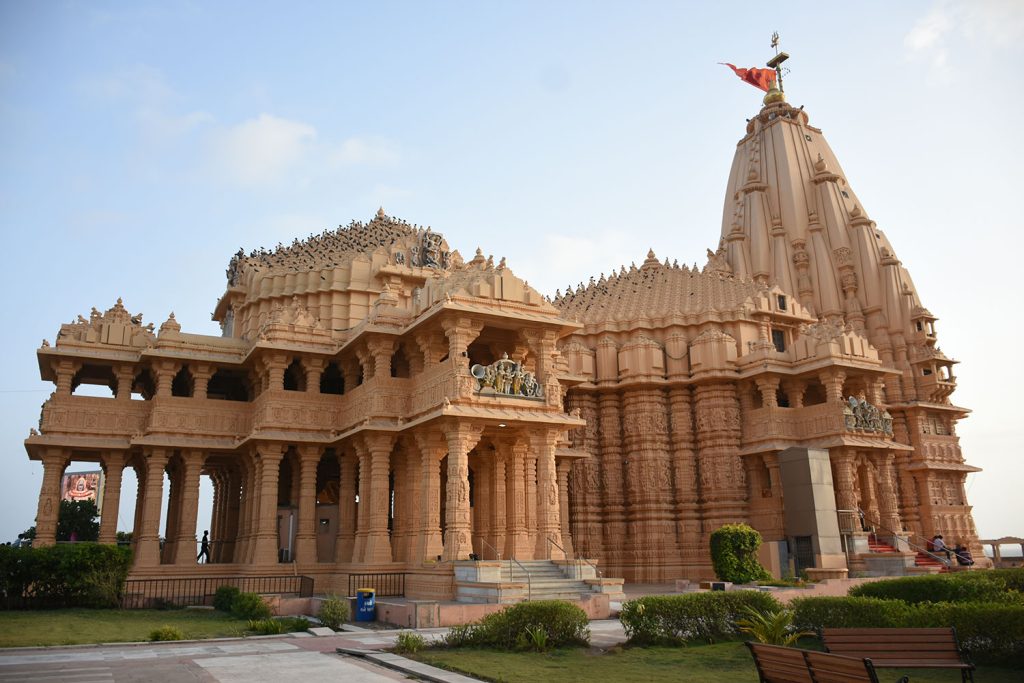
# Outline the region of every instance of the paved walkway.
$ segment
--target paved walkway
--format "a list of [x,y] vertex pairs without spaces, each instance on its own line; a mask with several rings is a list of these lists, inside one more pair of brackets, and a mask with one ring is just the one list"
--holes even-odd
[[[0,652],[0,683],[27,681],[59,683],[139,683],[151,681],[166,683],[204,682],[251,683],[258,681],[309,683],[324,681],[355,683],[383,683],[388,681],[407,680],[409,676],[445,683],[472,683],[474,679],[440,670],[382,651],[393,646],[400,630],[343,632],[325,636],[312,636],[307,634],[239,639],[220,639],[182,643],[151,643],[11,649]],[[618,620],[603,620],[590,623],[593,647],[607,648],[624,641],[626,637]],[[417,630],[429,641],[437,640],[447,632],[446,628]]]

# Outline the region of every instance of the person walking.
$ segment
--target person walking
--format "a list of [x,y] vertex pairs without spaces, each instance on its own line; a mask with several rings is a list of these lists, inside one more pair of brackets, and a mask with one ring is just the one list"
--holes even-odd
[[205,529],[200,545],[200,551],[196,558],[199,563],[202,557],[204,562],[208,564],[210,560],[209,549],[209,531]]

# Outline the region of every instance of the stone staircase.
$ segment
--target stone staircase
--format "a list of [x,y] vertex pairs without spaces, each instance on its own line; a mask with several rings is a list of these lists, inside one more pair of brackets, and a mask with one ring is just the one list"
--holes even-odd
[[511,563],[511,570],[507,561],[503,562],[500,579],[504,582],[529,584],[531,600],[579,600],[582,594],[591,594],[591,588],[582,581],[566,577],[561,568],[549,560],[531,560]]
[[[922,551],[917,551],[914,562],[915,566],[924,569],[934,572],[943,573],[949,572],[948,566],[930,555]],[[868,538],[868,546],[871,553],[896,553],[897,549],[890,544],[880,540],[872,533]]]

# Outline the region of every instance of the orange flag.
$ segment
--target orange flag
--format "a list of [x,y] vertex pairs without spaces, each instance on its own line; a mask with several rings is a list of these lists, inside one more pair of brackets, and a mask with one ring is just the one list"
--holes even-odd
[[763,68],[739,68],[729,63],[720,63],[732,69],[739,78],[747,83],[764,91],[768,91],[774,83],[776,79],[776,73],[773,69]]

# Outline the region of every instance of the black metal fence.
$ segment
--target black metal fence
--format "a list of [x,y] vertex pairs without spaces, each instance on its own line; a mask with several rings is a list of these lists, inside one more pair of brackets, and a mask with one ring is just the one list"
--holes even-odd
[[369,573],[367,574],[349,574],[349,596],[355,595],[357,590],[367,588],[374,588],[376,597],[389,596],[404,596],[405,586],[405,573]]
[[233,586],[244,592],[290,595],[301,597],[312,597],[314,581],[311,577],[293,575],[289,576],[261,576],[257,577],[235,576],[155,579],[127,579],[121,606],[127,609],[147,608],[165,605],[191,606],[212,604],[213,595],[220,586]]

